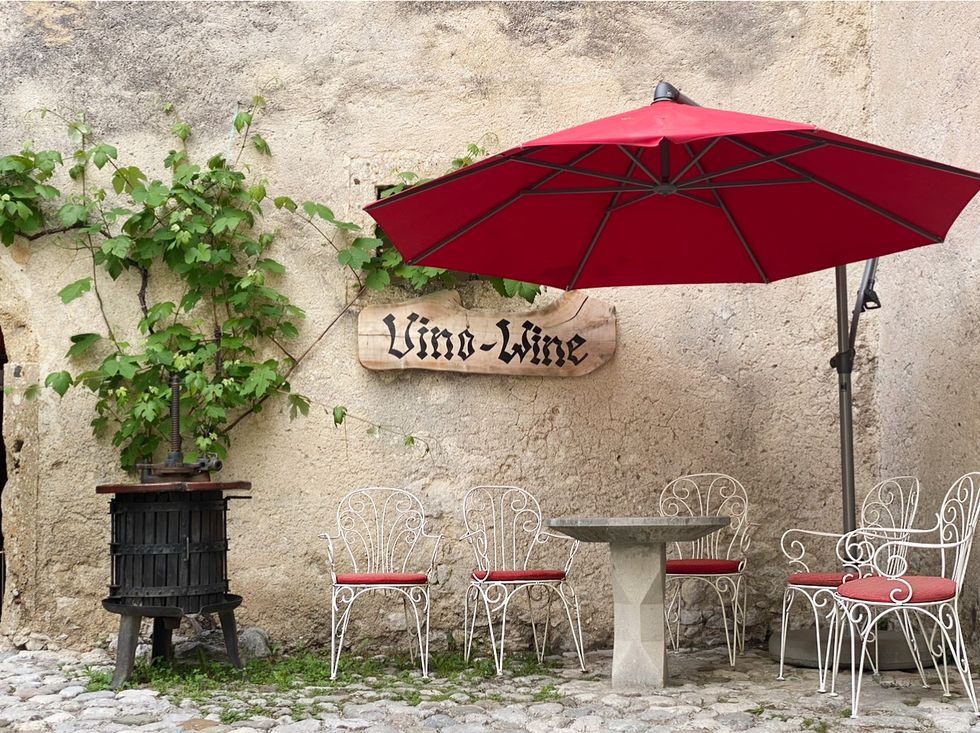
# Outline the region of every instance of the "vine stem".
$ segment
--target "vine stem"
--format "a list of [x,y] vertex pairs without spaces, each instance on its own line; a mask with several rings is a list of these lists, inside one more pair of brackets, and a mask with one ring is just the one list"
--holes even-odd
[[[326,335],[360,298],[366,290],[366,285],[362,285],[356,293],[326,326],[311,344],[295,359],[290,367],[283,376],[284,380],[288,379],[293,372],[297,369],[306,357],[319,343]],[[219,435],[226,435],[260,406],[271,396],[277,392],[268,392],[251,406],[248,410],[237,417],[228,425],[220,431]]]

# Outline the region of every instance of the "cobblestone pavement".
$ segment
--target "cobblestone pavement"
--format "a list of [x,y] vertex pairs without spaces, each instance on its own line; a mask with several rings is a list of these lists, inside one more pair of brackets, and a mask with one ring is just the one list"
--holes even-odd
[[[567,657],[545,674],[508,674],[501,678],[419,679],[417,673],[361,677],[342,687],[297,688],[286,692],[272,686],[213,691],[190,698],[150,689],[86,691],[94,676],[103,680],[111,658],[104,652],[0,651],[0,731],[50,731],[57,733],[145,731],[226,733],[347,731],[441,733],[588,731],[662,732],[673,731],[979,731],[980,727],[964,697],[956,695],[944,702],[938,688],[922,689],[913,675],[889,672],[881,679],[866,678],[861,719],[849,719],[849,695],[834,698],[814,692],[814,671],[792,669],[785,682],[775,682],[776,666],[759,650],[748,650],[734,671],[728,669],[722,650],[673,653],[669,659],[674,682],[665,690],[638,692],[613,691],[607,680],[611,659],[609,653],[589,653],[590,672],[581,674]],[[850,678],[841,676],[845,694]]]

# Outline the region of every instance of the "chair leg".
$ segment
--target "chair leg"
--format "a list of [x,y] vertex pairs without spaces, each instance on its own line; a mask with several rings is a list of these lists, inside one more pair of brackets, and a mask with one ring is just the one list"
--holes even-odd
[[510,596],[506,588],[502,586],[493,588],[502,594],[502,599],[498,607],[501,614],[500,634],[499,643],[494,630],[493,615],[490,600],[487,594],[487,588],[481,586],[479,590],[487,616],[487,620],[490,644],[497,674],[502,676],[503,670],[504,642],[505,641],[507,608]]
[[[403,595],[402,599],[403,603],[403,609],[406,626],[406,631],[410,631],[410,620],[408,608],[409,600],[407,595]],[[410,640],[409,647],[409,652],[410,660],[414,665],[415,661],[415,646]]]
[[[584,644],[581,627],[580,608],[577,596],[572,586],[564,582],[558,585],[555,589],[564,607],[570,630],[581,670],[586,671]],[[574,621],[571,613],[574,606]]]
[[[861,687],[864,669],[864,661],[868,652],[867,648],[870,637],[874,630],[876,619],[869,608],[865,608],[868,618],[864,629],[859,630],[858,625],[851,618],[851,659],[852,681],[852,697],[851,718],[858,718]],[[860,654],[856,647],[856,639],[860,634],[861,640]],[[849,616],[853,614],[852,610]]]
[[[406,605],[406,616],[408,604],[410,605],[414,615],[416,634],[423,678],[428,678],[429,625],[429,618],[430,600],[428,587],[416,586],[402,592]],[[421,614],[418,606],[422,605]],[[414,660],[414,648],[413,650],[413,662]]]
[[782,625],[781,632],[779,671],[776,679],[779,681],[784,681],[784,665],[789,611],[792,605],[792,601],[795,594],[793,589],[788,585],[784,590],[781,618]]
[[742,598],[740,610],[741,626],[739,633],[739,652],[744,654],[745,648],[745,632],[747,617],[748,582],[744,576],[739,576],[742,589]]
[[915,635],[915,631],[910,618],[909,611],[905,610],[897,615],[897,619],[909,650],[912,655],[924,689],[929,689],[929,685],[925,673],[921,658],[921,655]]
[[337,619],[338,603],[338,594],[336,588],[333,589],[331,603],[331,680],[336,679],[343,644],[350,617],[354,599],[354,595],[350,592],[350,599],[344,606],[339,619]]
[[980,710],[970,668],[965,641],[962,632],[957,609],[951,607],[950,612],[952,616],[955,635],[955,653],[957,668],[960,674],[964,689],[973,707],[975,715],[980,716]]
[[[478,614],[480,593],[478,589],[471,585],[464,596],[464,647],[463,651],[464,661],[468,663],[471,656],[473,639],[475,632],[476,619]],[[469,606],[472,602],[472,614],[469,613]]]
[[667,588],[667,601],[665,607],[665,625],[668,637],[668,642],[672,649],[676,651],[679,647],[679,630],[682,601],[681,588],[682,590],[682,581],[678,579],[668,581]]

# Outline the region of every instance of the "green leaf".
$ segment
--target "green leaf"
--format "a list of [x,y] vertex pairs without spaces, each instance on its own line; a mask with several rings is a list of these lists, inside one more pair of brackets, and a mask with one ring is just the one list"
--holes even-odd
[[338,252],[337,258],[341,265],[355,269],[360,269],[372,259],[371,254],[362,250],[352,246]]
[[118,156],[118,150],[113,146],[104,143],[96,146],[92,151],[94,163],[97,169],[102,169],[110,159],[115,160]]
[[74,227],[79,224],[83,224],[87,221],[88,211],[86,206],[75,203],[69,203],[61,207],[58,212],[59,217],[64,227],[69,228]]
[[310,404],[308,399],[298,394],[290,394],[288,398],[288,402],[290,406],[290,415],[291,419],[295,419],[298,415],[307,416],[310,408]]
[[246,127],[251,125],[253,117],[252,113],[247,111],[242,111],[237,113],[233,121],[233,124],[236,132],[240,132]]
[[68,304],[90,290],[92,286],[92,277],[86,277],[72,283],[62,289],[58,294],[64,304]]
[[170,189],[159,181],[154,181],[148,185],[140,184],[132,188],[131,195],[134,200],[147,206],[152,207],[156,207],[166,202],[170,196]]
[[104,241],[100,249],[105,254],[120,258],[124,258],[128,256],[131,248],[133,244],[133,240],[129,237],[125,235],[121,235]]
[[368,275],[365,281],[365,285],[371,290],[380,291],[390,284],[390,276],[387,270],[380,269],[372,272]]
[[66,351],[66,358],[77,358],[83,355],[102,339],[101,335],[94,333],[84,333],[71,336],[70,339],[73,345]]
[[171,132],[182,142],[186,142],[191,135],[192,131],[191,126],[185,122],[176,122],[171,128]]
[[406,435],[404,439],[404,445],[409,446],[414,446],[415,444],[415,440],[414,436],[410,435]]
[[267,156],[271,156],[271,150],[266,140],[261,136],[255,133],[251,138],[252,144],[259,153]]
[[338,405],[333,408],[332,413],[333,420],[335,426],[340,426],[344,421],[348,412],[346,407]]
[[58,395],[63,397],[72,384],[72,379],[70,374],[66,371],[52,372],[45,378],[45,386],[52,388]]
[[33,384],[27,387],[24,392],[24,397],[26,401],[32,401],[36,400],[39,395],[39,385]]
[[278,274],[284,274],[286,270],[285,266],[273,259],[266,258],[256,261],[256,267],[267,272]]
[[282,209],[284,208],[290,212],[295,212],[297,208],[296,202],[288,196],[280,196],[274,198],[274,204],[277,209]]

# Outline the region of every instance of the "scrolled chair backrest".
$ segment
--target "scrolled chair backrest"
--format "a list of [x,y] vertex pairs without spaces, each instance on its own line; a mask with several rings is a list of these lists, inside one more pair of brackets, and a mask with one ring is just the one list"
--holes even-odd
[[748,506],[747,492],[739,481],[728,475],[716,473],[705,473],[683,476],[668,483],[660,495],[659,509],[661,516],[684,517],[725,516],[730,517],[730,525],[693,542],[674,543],[674,553],[680,558],[703,559],[707,558],[728,559],[742,559],[749,546],[747,510]]
[[955,481],[946,494],[938,516],[939,540],[942,545],[942,574],[955,582],[958,589],[962,584],[965,576],[980,513],[980,472],[970,472]]
[[425,532],[425,513],[420,499],[404,489],[381,487],[369,487],[352,491],[342,498],[336,513],[339,538],[342,542],[352,563],[354,572],[379,573],[406,572],[423,536],[428,536]]
[[[957,589],[961,588],[968,564],[980,514],[980,472],[971,472],[957,479],[947,492],[937,514],[937,523],[932,529],[910,533],[910,539],[898,539],[870,530],[858,541],[850,540],[852,547],[848,548],[848,557],[855,559],[870,558],[871,572],[895,577],[907,574],[909,570],[907,552],[909,548],[938,549],[940,556],[940,574],[956,583]],[[845,534],[840,544],[848,543],[850,536]],[[935,535],[937,541],[931,541]]]
[[513,486],[486,485],[474,487],[465,494],[463,501],[464,537],[469,541],[474,552],[477,570],[526,570],[534,548],[538,543],[542,530],[542,515],[538,501],[529,491]]
[[[910,476],[898,476],[885,479],[872,488],[862,503],[859,527],[863,529],[879,530],[875,535],[868,535],[871,548],[877,543],[894,540],[907,540],[911,534],[907,531],[913,527],[918,507],[920,492],[920,484],[917,478]],[[908,545],[899,544],[895,546],[885,569],[890,574],[894,574],[905,561],[908,553]],[[895,529],[893,532],[881,532],[881,530]]]

